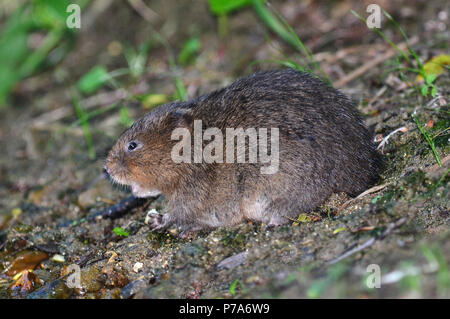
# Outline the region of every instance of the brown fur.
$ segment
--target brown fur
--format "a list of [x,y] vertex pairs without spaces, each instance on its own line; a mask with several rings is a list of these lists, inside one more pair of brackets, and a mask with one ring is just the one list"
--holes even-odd
[[[377,180],[381,157],[375,150],[370,136],[355,108],[347,97],[308,74],[292,70],[277,70],[260,72],[239,80],[229,86],[188,102],[177,102],[164,105],[149,113],[137,121],[123,133],[109,154],[106,163],[107,171],[116,182],[127,185],[138,185],[144,196],[155,195],[159,192],[144,192],[156,189],[168,198],[168,214],[154,219],[153,229],[162,229],[173,223],[185,230],[194,230],[234,225],[249,219],[272,225],[284,224],[301,213],[309,212],[325,201],[332,193],[345,192],[353,197],[368,188]],[[278,127],[280,136],[279,171],[269,176],[260,173],[260,164],[231,164],[223,163],[175,164],[170,157],[172,148],[178,141],[171,141],[171,132],[177,127],[185,127],[192,130],[193,120],[203,120],[203,130],[209,127],[219,127],[225,135],[225,128]],[[130,152],[126,150],[130,141],[139,141],[140,148]]]

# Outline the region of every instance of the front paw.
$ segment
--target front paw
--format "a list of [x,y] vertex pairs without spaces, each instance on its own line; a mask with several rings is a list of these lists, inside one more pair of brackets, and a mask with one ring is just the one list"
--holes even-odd
[[160,215],[162,214],[152,214],[152,215],[146,217],[146,223],[148,224],[152,231],[162,230],[165,229],[169,226],[171,218],[168,214]]

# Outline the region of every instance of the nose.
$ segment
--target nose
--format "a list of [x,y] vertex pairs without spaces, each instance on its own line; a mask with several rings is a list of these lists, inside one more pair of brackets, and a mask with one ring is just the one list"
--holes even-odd
[[105,164],[104,163],[103,169],[103,173],[107,175],[110,175],[110,172],[107,165]]

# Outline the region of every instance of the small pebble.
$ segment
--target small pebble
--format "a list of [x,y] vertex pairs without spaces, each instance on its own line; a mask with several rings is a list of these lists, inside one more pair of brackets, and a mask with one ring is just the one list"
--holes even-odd
[[63,256],[59,254],[55,254],[51,259],[51,260],[56,262],[63,263],[65,262],[65,260],[64,256]]

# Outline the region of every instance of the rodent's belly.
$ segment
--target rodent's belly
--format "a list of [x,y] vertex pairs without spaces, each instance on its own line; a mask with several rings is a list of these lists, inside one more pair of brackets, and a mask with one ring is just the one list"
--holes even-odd
[[241,223],[246,219],[242,213],[239,209],[234,209],[232,210],[217,210],[211,211],[203,216],[199,216],[195,222],[203,225],[210,228],[214,228],[228,226],[233,226]]
[[260,197],[261,198],[247,199],[242,200],[240,207],[241,214],[244,219],[256,221],[260,221],[264,223],[268,223],[269,219],[267,215],[267,208],[270,203],[264,198]]

